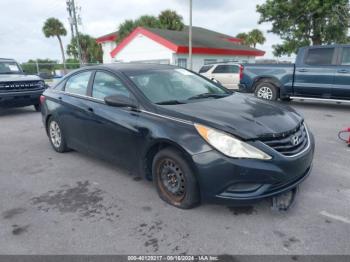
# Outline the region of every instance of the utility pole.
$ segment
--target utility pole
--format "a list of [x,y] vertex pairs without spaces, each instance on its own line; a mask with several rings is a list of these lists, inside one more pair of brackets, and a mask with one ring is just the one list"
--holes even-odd
[[40,73],[39,65],[38,60],[37,58],[35,62],[36,65],[37,75],[41,74]]
[[192,0],[189,0],[189,13],[190,11],[189,16],[189,68],[191,71],[193,66],[192,57]]
[[67,7],[67,9],[69,16],[68,20],[70,24],[71,36],[71,37],[73,40],[75,35],[74,32],[73,21],[74,21],[73,17],[73,13],[71,1],[69,0],[66,1]]
[[75,30],[75,35],[78,52],[78,57],[80,65],[80,67],[83,63],[82,62],[81,48],[79,40],[80,39],[78,27],[78,23],[76,11],[76,8],[74,0],[67,0],[68,12],[69,10],[70,17],[70,21],[72,33],[72,37],[74,34],[74,32],[73,27]]

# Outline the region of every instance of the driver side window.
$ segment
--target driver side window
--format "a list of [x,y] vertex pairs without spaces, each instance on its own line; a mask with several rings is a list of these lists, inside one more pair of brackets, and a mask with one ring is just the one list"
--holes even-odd
[[120,95],[128,97],[130,97],[130,94],[128,90],[118,78],[110,74],[105,72],[97,71],[95,75],[92,92],[92,97],[96,98],[101,99],[103,100],[106,96],[115,95]]

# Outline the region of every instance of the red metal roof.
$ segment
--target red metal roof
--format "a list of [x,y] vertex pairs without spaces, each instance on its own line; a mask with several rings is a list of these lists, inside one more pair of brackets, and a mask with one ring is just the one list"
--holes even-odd
[[118,32],[114,32],[112,33],[98,37],[97,39],[96,37],[96,42],[99,44],[106,42],[112,42],[116,41],[116,40],[118,36]]

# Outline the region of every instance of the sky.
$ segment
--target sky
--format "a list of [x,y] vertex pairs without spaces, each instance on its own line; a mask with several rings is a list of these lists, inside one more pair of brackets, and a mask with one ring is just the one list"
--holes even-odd
[[[61,59],[59,44],[56,38],[46,38],[42,32],[42,27],[46,19],[53,16],[63,22],[68,33],[63,39],[65,47],[70,39],[70,30],[65,0],[0,0],[0,57],[13,58],[23,63],[29,59],[46,58],[57,60]],[[183,16],[185,24],[189,22],[188,0],[76,0],[76,5],[80,7],[80,15],[82,19],[82,24],[79,28],[80,32],[90,34],[94,38],[117,30],[120,23],[127,19],[135,19],[141,15],[158,15],[163,9],[171,9]],[[258,24],[259,15],[256,11],[256,5],[264,3],[264,0],[248,0],[244,1],[232,0],[193,0],[193,26],[200,26],[226,34],[234,36],[238,33],[245,32],[257,28],[263,31],[267,40],[264,45],[260,45],[256,47],[267,52],[263,58],[273,58],[272,51],[272,45],[282,42],[277,35],[266,32],[271,28],[271,24]]]

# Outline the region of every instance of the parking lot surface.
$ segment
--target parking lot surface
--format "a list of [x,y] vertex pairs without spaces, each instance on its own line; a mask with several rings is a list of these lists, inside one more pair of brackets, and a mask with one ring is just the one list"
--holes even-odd
[[203,205],[193,210],[180,210],[166,204],[159,199],[152,183],[131,175],[115,166],[82,153],[74,152],[59,154],[53,151],[44,130],[41,120],[41,115],[30,108],[0,110],[0,249],[3,254],[263,254],[350,254],[350,148],[336,138],[339,130],[350,125],[350,105],[342,104],[307,102],[295,101],[290,104],[304,116],[316,139],[316,150],[313,170],[310,176],[301,186],[296,205],[288,213],[276,213],[271,211],[269,202],[265,201],[252,206],[238,208],[212,205]]

